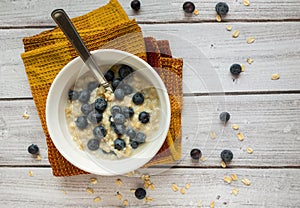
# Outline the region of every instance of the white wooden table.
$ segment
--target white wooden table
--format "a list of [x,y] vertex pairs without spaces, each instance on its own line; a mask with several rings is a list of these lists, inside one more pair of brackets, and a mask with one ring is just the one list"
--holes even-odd
[[[22,38],[55,26],[49,15],[54,8],[64,8],[72,17],[81,15],[106,3],[94,0],[84,2],[77,0],[68,1],[22,0],[0,0],[0,143],[0,207],[121,207],[124,199],[128,199],[130,207],[152,206],[157,207],[197,207],[201,202],[203,207],[210,207],[210,202],[215,201],[215,207],[300,207],[300,201],[300,59],[300,0],[267,1],[252,0],[249,7],[244,6],[242,0],[228,1],[230,12],[221,24],[216,22],[214,7],[217,1],[196,1],[199,16],[186,17],[181,9],[184,1],[174,0],[148,0],[142,1],[142,9],[137,15],[129,8],[130,0],[120,0],[130,18],[136,18],[146,35],[160,32],[168,35],[174,55],[184,58],[185,63],[194,63],[195,66],[184,68],[183,151],[182,159],[179,164],[165,172],[150,177],[156,188],[152,191],[148,190],[147,195],[153,197],[153,202],[144,202],[136,199],[130,189],[142,186],[142,179],[123,176],[117,177],[104,177],[87,175],[64,178],[56,178],[52,176],[48,160],[45,140],[29,87],[20,55],[23,51]],[[225,147],[234,151],[234,158],[229,168],[221,168],[220,153]],[[234,63],[245,64],[245,71],[237,80],[233,81],[228,68]],[[192,147],[200,147],[207,161],[194,162],[190,160],[189,153]],[[40,146],[41,160],[39,161],[27,154],[27,148],[32,142]],[[217,116],[224,110],[230,112],[232,117],[227,126],[223,128]],[[192,185],[184,195],[171,189],[172,182],[183,188],[187,182]],[[234,123],[239,124],[240,130],[245,136],[244,141],[239,141],[231,127]],[[211,71],[206,71],[199,65],[203,54],[211,65]],[[237,174],[238,180],[228,184],[222,180],[225,175]],[[231,37],[232,32],[226,31],[226,24],[241,32],[239,37],[235,39]],[[246,39],[252,35],[257,40],[252,44],[247,44]],[[216,131],[217,139],[209,139],[209,131]],[[245,186],[241,181],[244,177],[251,181],[251,186]],[[270,80],[273,73],[280,73],[280,80]],[[98,178],[98,184],[89,184],[90,177]],[[85,191],[88,186],[94,188],[94,194],[89,194]],[[124,182],[120,187],[114,183],[118,177]],[[237,196],[230,193],[234,187],[240,189]],[[30,116],[27,121],[21,117],[26,110]],[[116,199],[117,190],[124,196],[122,200]],[[102,198],[101,202],[94,204],[93,199],[98,196]],[[255,151],[249,155],[246,150],[249,146]],[[249,57],[255,61],[250,65],[246,61]],[[216,78],[217,84],[210,78]],[[31,170],[34,176],[28,175]],[[182,43],[178,37],[185,40]]]

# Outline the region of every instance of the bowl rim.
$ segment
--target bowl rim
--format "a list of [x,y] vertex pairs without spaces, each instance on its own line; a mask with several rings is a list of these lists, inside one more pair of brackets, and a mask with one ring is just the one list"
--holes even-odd
[[[54,129],[54,125],[51,125],[51,120],[53,117],[52,113],[53,109],[51,107],[54,99],[59,100],[55,94],[56,89],[60,79],[66,73],[71,70],[72,66],[76,64],[80,64],[83,66],[84,64],[81,58],[77,57],[72,60],[62,68],[53,81],[47,96],[46,105],[46,123],[48,131],[52,141],[55,146],[65,159],[75,166],[87,172],[99,175],[117,175],[124,174],[137,169],[141,167],[151,160],[157,153],[160,149],[164,142],[167,136],[170,124],[171,116],[171,110],[169,97],[165,85],[157,73],[147,62],[133,54],[124,51],[113,49],[101,49],[90,52],[94,56],[98,56],[102,53],[118,54],[133,60],[139,62],[144,65],[146,69],[151,71],[151,73],[156,79],[159,83],[162,88],[162,93],[166,103],[165,102],[166,109],[164,109],[167,117],[166,119],[165,128],[160,135],[164,139],[160,139],[160,143],[154,147],[153,155],[146,158],[147,159],[143,158],[142,162],[139,161],[138,165],[134,165],[134,169],[123,171],[107,171],[98,165],[97,166],[99,169],[90,168],[84,165],[75,158],[75,160],[70,154],[69,156],[70,152],[61,147],[57,137],[59,134],[55,132],[59,130],[61,134],[61,127],[60,130]],[[121,161],[125,159],[121,159],[115,161]],[[82,151],[77,148],[76,151]],[[130,157],[126,159],[130,160],[132,158]]]

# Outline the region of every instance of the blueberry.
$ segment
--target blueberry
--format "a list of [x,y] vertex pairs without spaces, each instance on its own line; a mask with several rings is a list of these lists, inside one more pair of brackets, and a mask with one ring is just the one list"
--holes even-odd
[[123,90],[125,95],[128,95],[132,93],[133,91],[133,89],[130,85],[126,84],[122,84],[121,90],[122,88]]
[[135,195],[137,199],[144,199],[146,195],[146,190],[143,188],[137,188],[135,191]]
[[130,118],[134,115],[134,111],[133,108],[125,106],[125,107],[122,108],[122,112],[125,117],[126,118]]
[[193,13],[195,9],[195,7],[194,3],[193,3],[189,1],[188,1],[184,3],[183,6],[183,10],[187,13]]
[[115,78],[112,82],[112,86],[114,90],[116,89],[121,82],[121,79],[119,78]]
[[216,4],[215,9],[218,14],[222,16],[226,15],[228,13],[229,9],[228,5],[224,2],[220,2]]
[[134,149],[136,149],[139,145],[139,143],[135,141],[131,140],[130,143],[131,147]]
[[139,116],[139,121],[144,124],[149,122],[150,120],[150,114],[144,111],[140,113]]
[[90,82],[88,83],[88,87],[87,87],[90,92],[99,87],[99,83],[96,81],[92,81],[94,82]]
[[119,100],[123,100],[125,95],[123,89],[119,88],[115,90],[114,93],[116,99]]
[[222,112],[219,116],[220,120],[225,123],[230,119],[230,114],[227,112]]
[[33,144],[32,143],[29,147],[28,145],[28,152],[31,154],[35,155],[39,153],[39,147],[37,145]]
[[119,106],[116,105],[112,107],[110,111],[113,116],[118,113],[122,113],[122,108]]
[[93,109],[92,105],[88,104],[89,103],[85,103],[81,106],[81,110],[83,114],[88,115]]
[[202,157],[202,154],[200,150],[195,148],[196,149],[192,149],[190,153],[190,155],[193,159],[198,160]]
[[73,101],[78,99],[80,93],[77,91],[73,90],[69,90],[68,95],[69,99]]
[[87,103],[88,102],[90,98],[90,94],[89,90],[82,90],[80,93],[79,97],[78,98],[79,101],[83,103]]
[[133,0],[130,5],[131,5],[131,8],[136,11],[139,11],[140,9],[141,4],[139,0]]
[[144,143],[146,139],[146,135],[144,133],[140,132],[139,131],[136,135],[136,136],[133,140],[139,143],[139,144]]
[[229,163],[233,158],[233,153],[229,150],[223,150],[221,153],[221,158],[225,163]]
[[117,138],[114,142],[114,148],[118,150],[121,150],[125,148],[126,146],[126,144],[124,140],[119,138]]
[[98,149],[99,149],[99,145],[100,143],[99,139],[90,139],[87,144],[88,149],[92,151],[94,151]]
[[107,107],[107,101],[103,98],[97,98],[95,101],[94,105],[95,109],[99,112],[103,112]]
[[95,137],[96,138],[100,139],[106,136],[107,134],[107,130],[102,126],[96,126],[93,130],[93,134]]
[[111,126],[116,134],[119,135],[123,135],[124,134],[126,129],[125,125],[121,124],[111,123]]
[[79,116],[76,120],[75,122],[77,127],[80,129],[83,129],[87,127],[88,125],[87,117],[85,116]]
[[105,77],[107,81],[113,81],[114,79],[114,72],[111,70],[107,70],[109,71],[106,71],[105,75],[104,73],[104,77]]
[[230,68],[230,72],[234,75],[238,75],[242,72],[242,68],[241,65],[237,64],[233,64]]
[[126,131],[126,135],[129,136],[130,139],[134,139],[136,136],[136,132],[132,129],[131,128]]
[[88,115],[88,117],[87,117],[90,122],[94,124],[96,124],[102,121],[103,117],[103,114],[98,112],[99,111],[91,111]]
[[114,115],[113,118],[114,122],[117,124],[124,124],[126,120],[126,119],[124,115],[120,113],[118,113]]
[[119,70],[119,75],[121,78],[122,79],[123,79],[129,75],[133,72],[133,70],[130,66],[126,65],[122,65],[120,69]]
[[142,93],[138,92],[137,93],[136,92],[132,98],[133,103],[137,105],[141,105],[144,101],[144,95]]

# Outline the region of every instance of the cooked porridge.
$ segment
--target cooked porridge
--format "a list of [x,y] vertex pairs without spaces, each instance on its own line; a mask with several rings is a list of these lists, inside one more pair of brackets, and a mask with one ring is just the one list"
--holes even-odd
[[69,90],[68,96],[69,98],[65,108],[65,113],[68,127],[73,139],[79,148],[92,154],[97,157],[108,159],[118,159],[128,157],[140,150],[141,148],[158,129],[160,113],[160,103],[156,89],[150,85],[147,86],[148,81],[130,67],[126,65],[115,65],[105,72],[105,77],[112,85],[114,92],[106,91],[103,86],[99,86],[92,75],[85,75],[79,78],[73,88]]

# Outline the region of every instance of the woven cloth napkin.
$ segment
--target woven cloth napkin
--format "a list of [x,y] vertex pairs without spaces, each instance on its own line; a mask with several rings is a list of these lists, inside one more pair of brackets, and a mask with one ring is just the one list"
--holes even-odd
[[[182,98],[182,69],[183,63],[182,59],[172,57],[168,41],[157,41],[153,38],[144,38],[141,29],[138,25],[135,20],[129,20],[127,15],[120,5],[117,0],[111,0],[105,5],[82,16],[73,18],[72,21],[90,51],[102,48],[110,48],[122,50],[136,55],[150,64],[157,72],[164,82],[169,94],[171,106],[171,123],[167,137],[163,145],[159,151],[144,167],[162,164],[171,164],[175,161],[180,159],[181,155],[181,120]],[[65,159],[59,152],[54,145],[50,137],[46,124],[46,116],[45,111],[47,95],[51,85],[55,77],[64,66],[78,55],[75,50],[58,27],[51,30],[48,30],[34,36],[23,38],[24,48],[25,52],[21,54],[25,68],[33,98],[40,118],[45,135],[48,148],[48,157],[52,170],[53,176],[69,176],[81,174],[86,174],[86,172],[74,166]]]

